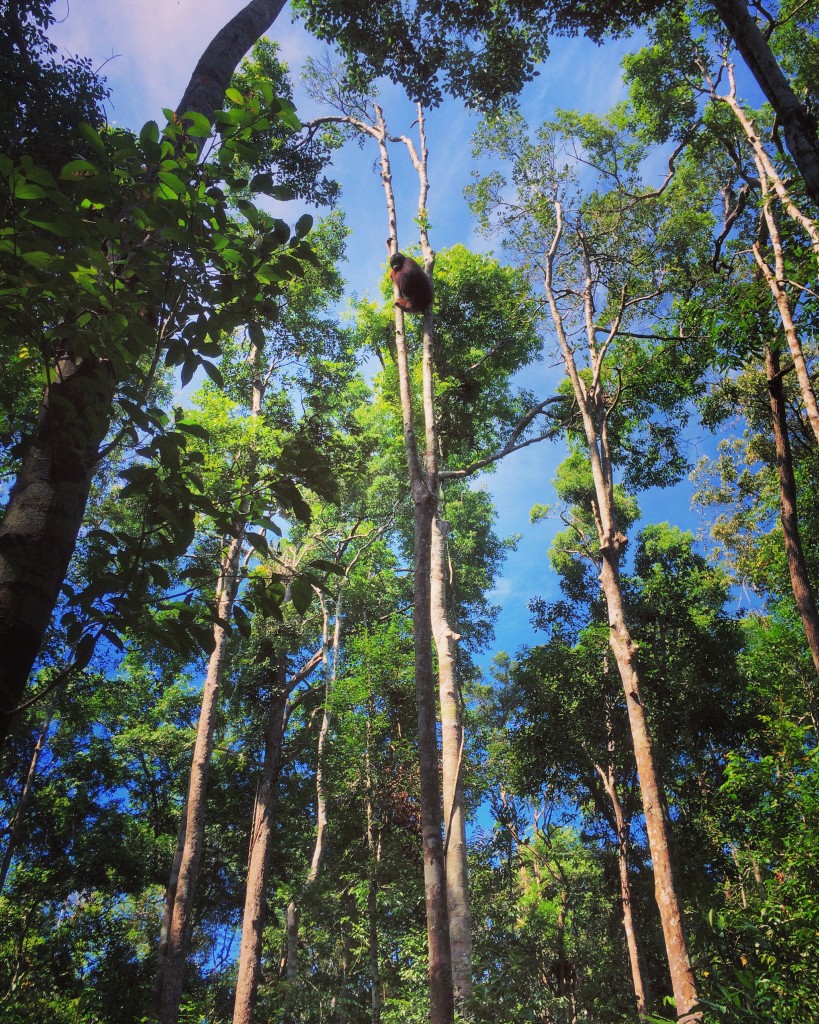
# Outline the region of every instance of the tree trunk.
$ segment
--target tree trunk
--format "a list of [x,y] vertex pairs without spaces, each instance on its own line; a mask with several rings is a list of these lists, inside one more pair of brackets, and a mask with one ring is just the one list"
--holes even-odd
[[281,762],[283,740],[289,717],[289,697],[295,687],[309,676],[321,660],[321,651],[309,659],[298,673],[285,683],[284,662],[280,666],[271,701],[265,733],[265,746],[263,766],[255,802],[249,849],[246,894],[238,966],[237,983],[234,1010],[234,1024],[251,1024],[257,997],[261,971],[262,940],[266,913],[265,889],[269,872],[270,848],[273,831],[272,811]]
[[163,918],[160,929],[160,934],[157,952],[157,963],[154,984],[154,1013],[158,1019],[160,1011],[160,1003],[164,984],[165,970],[167,959],[169,936],[179,877],[185,845],[185,840],[187,828],[187,794],[182,809],[178,830],[177,840],[168,883],[165,895]]
[[[100,447],[109,429],[115,383],[108,360],[90,357],[78,365],[66,354],[56,364],[56,380],[47,390],[35,432],[25,454],[19,476],[11,492],[0,532],[0,648],[4,653],[0,667],[0,744],[5,738],[52,615],[81,526]],[[225,91],[240,59],[275,20],[284,5],[283,0],[251,0],[213,39],[200,58],[178,108],[182,113],[192,110],[211,118],[222,103]]]
[[[699,999],[690,963],[670,855],[668,832],[650,734],[640,693],[636,649],[625,619],[619,569],[627,538],[616,529],[614,515],[614,480],[608,430],[608,410],[601,380],[603,361],[609,344],[598,347],[591,259],[582,231],[577,233],[585,268],[585,282],[578,294],[583,302],[590,374],[588,381],[579,372],[575,358],[575,347],[568,339],[554,284],[554,263],[563,232],[563,210],[559,201],[555,201],[556,228],[546,261],[544,285],[567,376],[570,381],[582,423],[590,464],[594,494],[591,503],[600,548],[599,577],[606,604],[609,624],[609,644],[616,661],[624,691],[641,792],[644,816],[655,880],[655,897],[659,910],[678,1018],[684,1024],[702,1019],[702,1014],[694,1010]],[[616,337],[627,298],[623,291],[607,338]]]
[[819,207],[819,144],[816,121],[796,96],[775,58],[768,43],[749,11],[745,0],[712,0],[713,5],[732,37],[743,59],[776,113],[781,124],[787,145],[813,202]]
[[453,990],[445,873],[441,827],[441,804],[438,767],[437,722],[431,650],[432,640],[430,621],[430,578],[431,533],[435,510],[435,500],[421,480],[413,480],[414,524],[414,612],[413,619],[417,712],[418,718],[421,818],[429,958],[430,996],[430,1024],[450,1024],[454,1016]]
[[45,634],[76,543],[97,464],[100,445],[108,432],[115,381],[108,361],[90,357],[78,363],[65,354],[57,360],[55,379],[47,388],[35,430],[24,456],[20,472],[12,489],[0,530],[0,679],[0,743],[4,742]]
[[[223,626],[216,624],[213,629],[215,645],[210,657],[204,686],[187,796],[185,837],[168,933],[164,965],[160,967],[161,989],[159,1000],[159,1024],[176,1024],[182,995],[185,965],[189,944],[194,893],[204,839],[207,782],[213,746],[219,695],[225,665],[228,634]],[[243,530],[237,530],[238,536],[232,539],[223,558],[217,592],[217,615],[222,622],[230,620],[237,584],[238,570],[242,547]]]
[[381,986],[377,899],[378,885],[378,869],[380,842],[376,837],[376,827],[373,800],[373,786],[371,756],[371,732],[372,698],[368,699],[367,740],[365,764],[366,778],[366,803],[368,866],[368,895],[367,899],[369,952],[371,992],[371,1024],[380,1024],[382,1003]]
[[629,828],[626,822],[617,790],[613,767],[610,763],[606,771],[599,765],[595,766],[602,780],[612,808],[617,836],[617,855],[621,903],[623,912],[623,925],[629,959],[638,1016],[643,1017],[648,1013],[648,1001],[634,922],[628,864]]
[[322,865],[326,847],[326,832],[328,820],[326,790],[324,778],[326,751],[330,727],[329,697],[334,686],[341,627],[341,590],[338,591],[336,601],[333,646],[333,664],[331,668],[329,644],[329,616],[327,607],[322,594],[318,594],[323,616],[322,660],[325,668],[325,696],[322,713],[322,718],[317,747],[316,776],[316,801],[317,817],[316,836],[310,870],[307,880],[307,886],[313,885],[317,879]]
[[269,855],[273,824],[272,813],[281,759],[283,739],[287,715],[288,689],[285,685],[283,662],[278,673],[278,684],[271,699],[265,736],[264,763],[256,797],[249,848],[246,892],[238,966],[233,1022],[237,1024],[252,1024],[261,971],[262,940],[266,913],[266,886],[269,869]]
[[[434,449],[426,452],[427,471],[422,470],[415,433],[403,311],[395,306],[396,359],[404,438],[413,505],[414,538],[413,611],[414,662],[417,709],[422,842],[429,960],[430,1024],[451,1024],[454,1018],[454,1007],[445,870],[443,853],[441,797],[439,781],[436,708],[432,652],[431,607],[430,603],[432,527],[437,508],[437,478]],[[386,128],[380,108],[376,108],[383,130],[378,138],[381,155],[382,179],[386,193],[390,237],[397,251],[396,217],[389,156],[386,146]],[[433,400],[431,369],[432,313],[430,308],[424,315],[423,338],[423,396],[426,423],[431,422],[429,408]],[[426,179],[422,172],[422,207]],[[419,108],[419,123],[423,132],[423,115]],[[399,297],[396,285],[394,299]]]
[[454,996],[457,1005],[469,999],[472,989],[472,928],[467,866],[466,816],[463,788],[464,735],[456,670],[457,643],[460,638],[450,627],[447,619],[445,570],[446,560],[445,541],[440,521],[437,515],[432,525],[431,576],[431,619],[437,654],[442,743],[442,776],[445,862]]
[[34,782],[40,757],[45,746],[50,726],[53,719],[56,702],[54,697],[48,709],[31,757],[26,779],[13,817],[0,871],[0,894],[4,890],[6,881],[13,857],[22,834],[24,825],[26,812],[33,792]]
[[780,369],[779,354],[766,345],[765,353],[766,367],[780,493],[781,519],[792,589],[811,653],[815,669],[819,675],[819,617],[807,570],[799,531],[796,498],[796,488],[788,430],[782,373]]
[[610,631],[610,643],[623,684],[641,792],[644,817],[655,881],[655,897],[659,910],[678,1017],[683,1022],[701,1020],[701,1014],[691,1012],[698,1002],[696,986],[689,959],[682,918],[673,871],[667,827],[651,739],[640,694],[635,645],[625,622],[619,578],[619,562],[621,546],[613,540],[603,554],[601,582],[607,606]]

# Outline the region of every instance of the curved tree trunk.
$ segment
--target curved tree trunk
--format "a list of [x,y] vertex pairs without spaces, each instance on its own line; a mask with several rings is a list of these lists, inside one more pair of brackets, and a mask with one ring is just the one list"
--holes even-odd
[[11,491],[0,531],[0,689],[0,743],[5,739],[49,624],[82,524],[101,445],[109,429],[115,382],[109,362],[91,357],[78,363],[66,354],[57,360],[55,378],[47,388],[33,436],[28,446],[16,481]]
[[[0,658],[0,744],[4,740],[44,638],[81,526],[102,443],[110,426],[115,383],[110,365],[105,359],[89,358],[78,364],[65,354],[57,362],[54,382],[47,389],[37,426],[26,452],[0,528]],[[227,86],[240,59],[275,20],[284,5],[284,0],[252,0],[215,36],[200,58],[178,108],[182,112],[197,111],[210,119],[222,103]],[[193,140],[200,147],[204,140]]]

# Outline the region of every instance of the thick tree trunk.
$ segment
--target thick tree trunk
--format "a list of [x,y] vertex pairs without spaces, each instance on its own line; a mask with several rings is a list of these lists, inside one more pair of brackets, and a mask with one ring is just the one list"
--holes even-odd
[[743,59],[779,118],[787,145],[813,202],[819,207],[819,143],[815,118],[798,99],[778,64],[767,41],[749,12],[746,0],[712,0],[713,5],[732,37]]
[[[81,526],[100,447],[109,429],[115,382],[108,361],[90,357],[78,365],[67,354],[57,361],[55,382],[47,390],[38,423],[10,497],[0,531],[0,648],[4,653],[0,665],[0,744],[5,739],[52,615]],[[240,59],[271,25],[284,5],[284,0],[251,0],[214,38],[201,57],[178,108],[181,113],[193,110],[210,118],[223,102],[224,92]]]
[[440,521],[436,515],[432,526],[431,575],[431,619],[437,654],[442,743],[442,778],[447,896],[454,996],[457,1005],[470,998],[472,987],[472,928],[467,866],[466,818],[463,787],[463,767],[464,737],[456,669],[457,644],[460,637],[451,628],[447,619],[445,570],[446,560],[445,542]]
[[819,675],[819,617],[807,570],[799,532],[796,497],[796,488],[789,437],[782,375],[778,353],[766,346],[765,352],[767,377],[780,492],[781,519],[792,589],[816,670]]
[[194,71],[184,94],[177,108],[177,113],[181,116],[191,111],[201,114],[210,119],[221,106],[235,68],[254,43],[269,29],[285,5],[285,0],[252,0],[219,31],[203,53]]
[[[218,624],[213,629],[215,645],[210,657],[203,692],[186,804],[186,831],[167,940],[159,1003],[159,1024],[176,1024],[182,995],[185,965],[189,944],[194,892],[203,847],[207,782],[213,746],[219,696],[226,657],[228,634],[224,627]],[[243,530],[237,530],[238,536],[231,540],[223,559],[217,593],[217,614],[221,621],[230,621],[237,583],[238,570],[242,547]]]
[[54,381],[48,386],[34,433],[27,448],[19,474],[12,489],[0,530],[0,687],[0,743],[5,740],[52,615],[81,526],[102,442],[109,428],[115,381],[108,361],[90,357],[78,363],[65,354],[57,362]]

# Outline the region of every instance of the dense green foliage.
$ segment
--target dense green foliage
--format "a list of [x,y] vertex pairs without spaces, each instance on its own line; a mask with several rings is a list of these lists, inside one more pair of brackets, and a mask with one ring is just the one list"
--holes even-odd
[[[808,1024],[819,1001],[819,680],[781,516],[783,456],[774,443],[765,352],[780,356],[805,577],[819,587],[819,447],[797,358],[816,380],[816,211],[768,106],[734,108],[725,31],[709,4],[435,3],[298,2],[309,28],[347,54],[345,96],[371,111],[373,81],[385,73],[429,105],[451,94],[483,108],[468,199],[481,231],[500,237],[502,258],[458,244],[435,254],[433,360],[448,624],[458,637],[458,701],[467,732],[459,764],[468,801],[474,992],[458,1016],[482,1024],[612,1024],[638,1020],[623,908],[629,905],[653,1022],[675,1018],[633,741],[603,593],[594,451],[611,461],[613,521],[624,550],[618,581],[635,651],[702,1013],[709,1024]],[[7,498],[31,448],[43,397],[64,358],[110,368],[113,396],[77,543],[38,662],[3,754],[0,811],[0,1021],[16,1024],[133,1024],[154,1019],[157,949],[211,650],[226,635],[181,1021],[231,1021],[254,815],[277,718],[284,725],[275,779],[257,1019],[316,1024],[422,1024],[429,1015],[413,645],[413,519],[401,414],[391,285],[384,274],[382,301],[351,301],[342,270],[349,231],[342,212],[284,222],[269,201],[345,207],[331,164],[343,135],[303,129],[276,45],[262,39],[239,69],[213,124],[198,115],[133,131],[104,125],[105,86],[81,58],[60,62],[48,40],[51,4],[0,2],[0,469]],[[531,638],[514,652],[494,636],[505,558],[517,540],[499,536],[491,467],[536,442],[561,445],[555,476],[528,480],[532,525],[559,520],[547,554],[525,582]],[[563,110],[531,128],[513,102],[559,33],[584,32],[601,44],[642,24],[624,65],[629,95],[606,116]],[[769,10],[767,40],[799,95],[819,103],[815,1]],[[707,537],[651,520],[652,497],[691,474]],[[571,379],[553,382],[559,328],[588,394],[600,447],[591,446]],[[242,541],[230,610],[220,619],[220,572],[233,537]],[[423,321],[405,318],[412,391],[421,393]],[[86,429],[57,405],[66,433]],[[317,859],[318,816],[328,823]]]

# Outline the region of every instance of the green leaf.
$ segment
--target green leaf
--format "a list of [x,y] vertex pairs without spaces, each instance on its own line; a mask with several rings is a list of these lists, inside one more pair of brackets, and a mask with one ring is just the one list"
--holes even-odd
[[86,123],[79,124],[79,132],[98,154],[102,156],[106,156],[106,148],[102,138],[95,128]]
[[158,143],[160,136],[159,128],[156,121],[151,120],[145,123],[142,128],[139,135],[140,143],[144,145],[150,143]]
[[180,196],[187,193],[187,187],[183,181],[176,175],[166,171],[160,171],[157,176],[159,181],[175,196]]
[[311,229],[313,224],[313,220],[312,216],[308,214],[303,214],[298,220],[295,226],[295,235],[297,238],[304,237]]
[[20,180],[15,183],[13,194],[16,198],[25,200],[32,199],[43,198],[46,194],[45,190],[40,185],[24,180]]
[[261,518],[259,521],[259,525],[263,527],[277,536],[282,537],[282,530],[272,519],[266,518]]
[[202,360],[201,365],[208,377],[220,388],[224,386],[224,380],[220,371],[216,365],[206,360]]
[[269,555],[269,546],[267,540],[263,534],[252,532],[247,532],[245,536],[249,544],[257,551],[265,555]]
[[238,106],[243,106],[245,102],[245,99],[241,92],[235,88],[230,87],[225,90],[225,98]]
[[308,581],[300,577],[293,580],[290,587],[290,594],[292,602],[296,610],[300,615],[304,615],[309,608],[312,601],[313,595],[312,587]]
[[85,634],[80,640],[75,650],[74,662],[72,667],[78,671],[83,670],[89,663],[94,653],[97,637],[91,634]]
[[176,423],[176,428],[179,430],[201,439],[205,441],[209,441],[211,436],[207,428],[201,424],[180,421]]
[[181,118],[184,127],[188,135],[195,138],[206,138],[210,136],[212,131],[212,126],[209,120],[201,113],[194,111],[187,111]]
[[272,174],[267,172],[257,174],[252,178],[249,184],[250,191],[256,193],[271,193],[275,186]]
[[97,167],[88,161],[79,159],[67,163],[61,168],[60,177],[63,180],[78,180],[90,177],[98,173]]
[[27,252],[22,254],[22,259],[29,265],[42,269],[51,269],[60,264],[59,258],[50,253],[39,251]]
[[341,576],[344,576],[344,568],[337,563],[324,559],[315,559],[310,564],[311,568],[319,569],[319,570]]
[[251,635],[251,629],[252,625],[251,620],[244,609],[238,604],[234,604],[233,609],[233,617],[239,632],[245,639],[249,639]]

